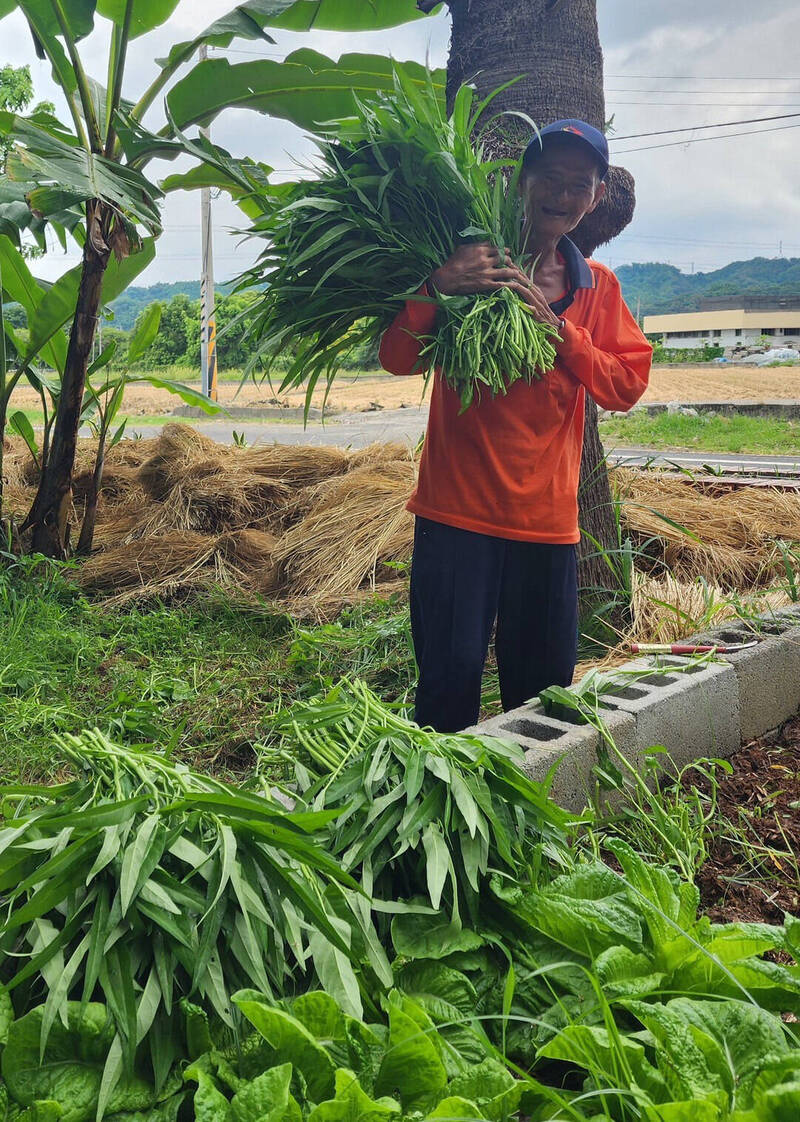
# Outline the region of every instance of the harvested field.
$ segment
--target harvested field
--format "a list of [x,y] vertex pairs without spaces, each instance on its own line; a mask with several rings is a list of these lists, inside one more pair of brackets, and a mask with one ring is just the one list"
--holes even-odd
[[[761,369],[754,367],[725,368],[714,365],[678,367],[654,367],[643,401],[673,401],[800,400],[800,369],[785,368]],[[367,412],[377,406],[385,409],[414,408],[422,403],[422,379],[395,377],[377,372],[356,377],[339,375],[329,395],[328,409],[339,412]],[[299,407],[305,403],[302,390],[280,395],[267,384],[259,385],[247,384],[239,390],[238,382],[220,382],[219,387],[220,404],[266,408],[272,410],[281,405]],[[134,416],[170,414],[180,401],[165,390],[143,385],[126,387],[122,411]],[[36,409],[40,402],[31,388],[18,386],[14,394],[14,407]],[[312,399],[315,406],[322,405],[321,391]]]

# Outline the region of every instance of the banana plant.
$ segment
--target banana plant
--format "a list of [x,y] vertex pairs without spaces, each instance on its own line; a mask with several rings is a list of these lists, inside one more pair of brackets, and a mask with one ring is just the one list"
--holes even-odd
[[[68,348],[65,329],[73,315],[79,292],[81,267],[72,268],[52,284],[36,279],[23,255],[7,236],[0,234],[0,295],[24,308],[28,327],[27,338],[7,321],[2,322],[3,334],[13,345],[17,360],[0,368],[0,479],[2,475],[2,438],[6,424],[24,439],[37,466],[43,475],[49,464],[52,430],[62,391]],[[100,491],[108,431],[120,408],[125,387],[133,382],[147,382],[178,396],[186,403],[200,406],[208,413],[218,413],[220,408],[188,386],[158,376],[156,372],[130,373],[130,368],[151,344],[159,326],[161,306],[154,304],[130,341],[127,367],[122,370],[109,370],[115,347],[107,346],[88,368],[79,422],[95,428],[98,450],[79,542],[79,552],[90,552],[97,500]],[[112,259],[103,278],[102,305],[112,302],[154,258],[155,246],[150,238],[138,253],[120,262]],[[44,422],[40,444],[27,416],[21,411],[8,414],[12,391],[23,378],[29,383],[41,399]],[[124,425],[115,434],[111,446],[123,437]]]
[[[303,123],[335,108],[337,115],[357,97],[385,87],[391,80],[391,62],[379,56],[344,56],[337,64],[312,51],[298,51],[283,63],[264,60],[232,66],[220,58],[198,63],[172,87],[167,98],[167,123],[156,134],[142,122],[172,79],[202,45],[226,48],[236,37],[275,42],[264,28],[270,26],[291,31],[380,29],[421,17],[411,0],[246,0],[195,37],[175,44],[159,62],[159,74],[134,101],[124,86],[129,43],[167,22],[179,0],[0,0],[0,19],[12,12],[21,12],[28,22],[38,56],[48,61],[68,107],[69,124],[43,112],[24,118],[12,113],[0,113],[0,131],[16,141],[7,163],[10,180],[26,184],[25,197],[33,217],[71,228],[82,249],[78,294],[73,307],[60,393],[48,460],[26,527],[32,528],[32,549],[54,556],[65,556],[68,550],[71,480],[86,377],[106,275],[111,264],[138,256],[149,239],[158,237],[163,189],[144,174],[153,158],[172,158],[187,151],[182,130],[193,124],[205,125],[228,106],[248,107]],[[111,22],[105,86],[89,77],[81,53],[81,42],[92,33],[97,16]],[[208,143],[196,146],[221,178],[227,155]],[[240,195],[249,193],[233,178]]]

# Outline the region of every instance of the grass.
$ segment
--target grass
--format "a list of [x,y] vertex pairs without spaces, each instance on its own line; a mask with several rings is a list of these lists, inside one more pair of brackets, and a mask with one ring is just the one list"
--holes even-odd
[[712,451],[732,453],[791,454],[800,451],[800,422],[738,415],[700,415],[696,417],[663,412],[652,417],[643,411],[622,418],[615,417],[602,421],[600,433],[606,447],[633,445],[663,449]]
[[214,592],[187,604],[143,606],[115,613],[83,597],[60,569],[29,561],[4,569],[0,554],[0,633],[4,634],[0,671],[0,777],[6,781],[51,778],[61,765],[52,757],[52,735],[96,726],[120,743],[167,745],[202,769],[232,774],[250,770],[255,760],[250,746],[263,735],[264,716],[282,701],[326,689],[340,674],[357,673],[390,700],[406,693],[415,677],[404,602],[376,600],[344,614],[337,626],[300,628],[279,609],[269,605],[249,610]]

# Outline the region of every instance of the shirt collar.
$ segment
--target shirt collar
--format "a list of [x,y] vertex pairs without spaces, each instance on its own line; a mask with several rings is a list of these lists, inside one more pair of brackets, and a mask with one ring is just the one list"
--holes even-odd
[[569,286],[571,290],[594,288],[594,278],[591,270],[585,258],[576,245],[567,237],[563,235],[558,244],[558,250],[564,258],[569,276]]

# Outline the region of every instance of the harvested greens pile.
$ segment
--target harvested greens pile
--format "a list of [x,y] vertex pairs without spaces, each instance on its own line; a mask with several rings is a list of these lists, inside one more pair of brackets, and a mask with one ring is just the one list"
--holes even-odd
[[[463,241],[488,241],[498,247],[502,259],[507,246],[516,265],[523,264],[523,207],[517,188],[522,166],[487,161],[472,134],[491,97],[476,106],[472,86],[461,87],[448,120],[441,95],[430,74],[422,87],[396,66],[394,91],[358,108],[356,117],[324,123],[317,138],[322,168],[319,179],[295,183],[250,231],[267,244],[256,266],[243,278],[242,287],[266,287],[249,326],[255,357],[269,372],[278,357],[292,356],[281,389],[307,384],[307,405],[321,375],[331,384],[343,359],[357,346],[377,340],[404,304]],[[553,367],[555,329],[538,322],[516,292],[504,289],[475,296],[435,296],[439,314],[434,335],[425,341],[419,371],[428,377],[437,368],[467,408],[486,388],[492,395],[505,393],[509,385],[522,378],[529,382]]]

